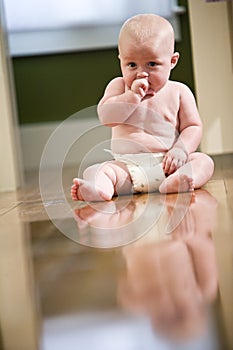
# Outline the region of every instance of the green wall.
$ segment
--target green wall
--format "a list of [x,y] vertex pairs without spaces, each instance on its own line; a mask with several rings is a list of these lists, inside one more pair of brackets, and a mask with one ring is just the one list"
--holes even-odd
[[[13,58],[13,65],[20,124],[63,120],[81,109],[97,104],[102,95],[106,85],[113,77],[120,75],[120,70],[117,49],[110,49],[106,50],[101,50],[67,53],[62,54],[22,57],[17,57]],[[171,79],[178,80],[184,82],[194,91],[189,29],[188,14],[181,15],[181,21],[182,41],[176,44],[176,50],[179,51],[181,56],[178,64],[172,72]],[[180,4],[186,6],[186,0],[182,0]]]
[[97,104],[101,96],[108,81],[115,76],[120,74],[118,65],[117,50],[96,51],[80,52],[52,55],[15,58],[13,60],[14,73],[20,123],[29,123],[62,120],[81,109]]

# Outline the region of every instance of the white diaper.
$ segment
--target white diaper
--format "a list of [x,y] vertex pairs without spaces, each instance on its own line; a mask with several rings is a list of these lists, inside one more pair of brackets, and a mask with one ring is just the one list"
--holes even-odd
[[164,181],[165,177],[162,167],[162,161],[165,153],[140,153],[138,154],[113,154],[115,160],[122,162],[126,165],[129,171],[132,181],[133,185],[133,189],[135,193],[140,192],[145,192],[145,193],[157,191],[160,185]]

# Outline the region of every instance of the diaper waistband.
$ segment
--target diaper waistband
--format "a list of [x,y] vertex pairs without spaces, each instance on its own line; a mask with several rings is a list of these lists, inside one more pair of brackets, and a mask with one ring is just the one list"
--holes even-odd
[[114,153],[110,150],[104,149],[108,152],[111,153],[115,160],[120,161],[127,164],[130,164],[138,166],[145,166],[152,167],[156,165],[161,163],[165,154],[166,153],[161,152],[155,153],[144,153],[126,154],[122,154]]

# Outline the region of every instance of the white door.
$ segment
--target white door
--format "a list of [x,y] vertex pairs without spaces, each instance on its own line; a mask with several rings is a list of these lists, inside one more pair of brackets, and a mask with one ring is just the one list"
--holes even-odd
[[19,137],[19,131],[16,107],[16,103],[10,57],[7,48],[7,39],[4,22],[4,10],[2,0],[0,0],[0,165],[0,191],[14,190],[22,184],[22,174],[23,172],[21,168],[21,153]]

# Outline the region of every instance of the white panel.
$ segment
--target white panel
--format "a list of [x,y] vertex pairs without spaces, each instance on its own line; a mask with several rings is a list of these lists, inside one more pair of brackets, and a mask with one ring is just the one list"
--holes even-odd
[[189,1],[189,7],[193,53],[194,73],[196,88],[196,94],[200,113],[203,120],[204,128],[204,132],[201,147],[201,151],[211,154],[229,153],[233,151],[233,140],[232,136],[233,122],[233,80],[232,59],[233,61],[231,46],[232,34],[227,9],[227,1],[215,2],[206,2],[202,0]]
[[84,25],[99,25],[119,23],[123,21],[130,16],[139,13],[144,13],[149,12],[156,13],[167,18],[171,17],[172,13],[172,8],[176,1],[172,0],[116,0],[89,0],[58,0],[5,0],[6,15],[8,27],[10,31],[21,31],[26,29],[31,30],[68,27]]
[[175,30],[176,40],[180,39],[179,23],[178,14],[183,13],[185,8],[177,6],[177,0],[108,0],[70,0],[5,0],[7,23],[8,27],[10,51],[12,56],[16,56],[55,53],[91,49],[116,47],[119,30],[123,22],[128,18],[139,13],[156,13],[168,19],[172,24]]

